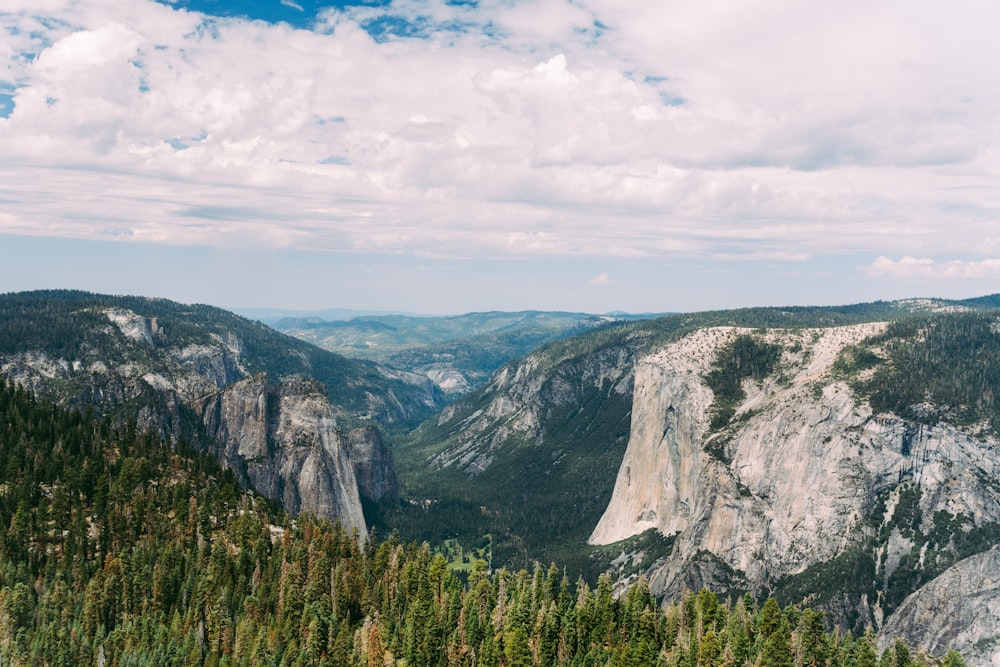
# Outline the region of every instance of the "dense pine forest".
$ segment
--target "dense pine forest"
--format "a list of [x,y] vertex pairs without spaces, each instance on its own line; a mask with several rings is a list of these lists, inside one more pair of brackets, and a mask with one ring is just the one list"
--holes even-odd
[[[0,657],[3,665],[482,665],[845,665],[900,667],[933,663],[898,641],[880,654],[870,633],[857,638],[826,632],[820,612],[744,597],[723,601],[705,589],[662,607],[642,580],[617,597],[610,577],[603,575],[594,590],[580,579],[573,584],[555,565],[516,572],[476,570],[460,579],[430,546],[348,534],[336,524],[303,516],[296,520],[251,493],[239,489],[234,477],[211,459],[179,446],[172,450],[150,435],[38,400],[22,390],[0,383],[0,521],[7,529],[0,545]],[[951,667],[965,663],[951,652],[942,661]]]

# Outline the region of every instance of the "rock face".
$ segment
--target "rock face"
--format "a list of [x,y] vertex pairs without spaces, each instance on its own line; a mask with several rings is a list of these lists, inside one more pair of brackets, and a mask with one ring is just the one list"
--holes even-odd
[[883,649],[896,637],[901,637],[934,655],[942,655],[952,647],[962,647],[963,656],[970,665],[1000,667],[1000,625],[996,622],[1000,615],[1000,548],[993,549],[964,559],[907,598],[885,624],[879,638]]
[[574,358],[555,360],[542,360],[540,354],[533,354],[498,371],[479,395],[485,401],[469,415],[464,417],[459,408],[467,408],[461,403],[448,406],[438,415],[437,424],[445,434],[457,433],[458,437],[451,440],[430,461],[431,466],[437,468],[456,468],[471,476],[479,475],[489,468],[504,450],[538,443],[545,435],[545,425],[548,415],[555,410],[576,408],[585,392],[598,392],[627,396],[632,391],[632,350],[627,347],[610,347],[584,359]]
[[[856,602],[851,609],[837,608],[834,599],[803,601],[824,604],[837,623],[878,626],[895,611],[889,590],[896,568],[915,567],[915,577],[936,575],[937,563],[947,561],[938,535],[957,520],[965,531],[991,531],[1000,520],[1000,488],[991,482],[1000,472],[1000,451],[994,439],[973,437],[947,425],[920,425],[886,414],[873,414],[869,407],[856,401],[846,383],[830,373],[838,351],[884,328],[877,323],[827,329],[775,330],[753,334],[783,350],[776,372],[760,381],[744,380],[745,397],[728,426],[710,431],[713,396],[704,379],[719,351],[737,336],[753,332],[729,327],[701,329],[645,357],[637,363],[630,438],[610,503],[589,539],[593,544],[610,544],[652,528],[676,538],[671,556],[658,562],[649,573],[654,592],[673,596],[694,585],[745,587],[766,595],[785,582],[861,551],[858,562],[872,564],[874,585],[871,602]],[[970,646],[956,635],[960,650]]]
[[[399,496],[390,452],[374,425],[347,433],[338,425],[345,417],[358,418],[386,413],[389,422],[414,409],[404,379],[387,378],[386,392],[375,391],[373,366],[340,359],[316,349],[316,358],[307,357],[303,344],[215,309],[135,300],[166,313],[164,317],[146,316],[114,303],[114,298],[84,295],[56,303],[66,309],[52,324],[66,329],[46,343],[44,335],[35,334],[17,350],[0,350],[0,374],[39,395],[71,407],[94,406],[97,412],[135,421],[138,429],[156,432],[172,443],[183,437],[202,442],[245,483],[270,498],[281,500],[290,513],[308,512],[341,521],[346,527],[366,531],[360,495],[374,499]],[[303,375],[298,369],[320,366],[341,384],[337,388],[346,396],[358,383],[362,396],[352,414],[343,405],[333,405],[324,385]],[[290,370],[279,375],[249,370],[268,365]],[[255,357],[248,348],[271,355],[265,360]],[[424,378],[425,389],[418,390],[431,397],[430,382]],[[35,307],[49,308],[52,304],[39,299]]]
[[242,476],[244,482],[267,496],[281,499],[286,509],[294,514],[308,512],[319,516],[336,517],[348,528],[356,528],[363,535],[366,531],[350,444],[334,418],[332,408],[317,385],[311,381],[291,380],[270,388],[264,374],[248,378],[193,402],[191,407],[201,416],[207,431],[217,445],[216,455],[222,463]]
[[399,500],[399,490],[393,462],[392,451],[385,442],[380,431],[372,425],[353,429],[347,433],[346,440],[360,493],[365,498],[376,501],[384,499]]

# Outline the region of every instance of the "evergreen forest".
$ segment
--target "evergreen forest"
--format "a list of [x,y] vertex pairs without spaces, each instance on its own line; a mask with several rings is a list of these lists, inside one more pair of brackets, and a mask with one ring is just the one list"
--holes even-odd
[[821,612],[745,597],[723,601],[706,589],[661,606],[642,579],[620,593],[605,574],[593,588],[581,579],[573,582],[555,565],[492,572],[480,565],[461,578],[429,544],[404,543],[396,536],[347,534],[338,524],[301,515],[296,521],[269,502],[239,488],[233,475],[182,442],[172,449],[132,424],[116,425],[91,413],[65,410],[0,381],[0,521],[7,529],[0,541],[0,661],[4,665],[99,665],[103,667],[162,665],[332,665],[385,666],[670,665],[853,666],[964,665],[956,652],[933,660],[896,641],[880,652],[870,632],[857,637],[826,632]]

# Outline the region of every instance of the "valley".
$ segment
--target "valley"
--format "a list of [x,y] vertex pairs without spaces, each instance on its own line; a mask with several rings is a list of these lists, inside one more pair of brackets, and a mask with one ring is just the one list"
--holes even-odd
[[483,386],[494,371],[506,363],[524,356],[543,344],[620,322],[655,317],[651,315],[636,316],[627,314],[597,315],[578,313],[525,311],[521,312],[487,312],[445,317],[398,315],[363,315],[344,320],[324,320],[318,317],[265,318],[264,322],[282,332],[347,357],[374,361],[409,372],[427,376],[446,395],[455,398]]
[[[902,650],[896,640],[939,659],[956,647],[971,665],[1000,661],[1000,597],[991,574],[1000,536],[1000,297],[961,301],[911,300],[822,308],[759,308],[636,318],[559,313],[474,314],[460,318],[365,317],[342,323],[302,320],[275,323],[295,338],[219,309],[148,299],[60,291],[0,295],[0,376],[34,396],[136,437],[145,432],[167,449],[212,460],[214,485],[231,489],[205,544],[233,543],[234,521],[249,507],[233,487],[244,487],[276,514],[260,520],[298,541],[311,522],[337,519],[342,541],[355,531],[360,551],[405,548],[407,563],[419,563],[459,600],[489,580],[495,601],[508,595],[504,577],[513,576],[511,605],[545,577],[596,595],[621,595],[620,604],[663,609],[662,624],[690,603],[733,651],[733,622],[779,604],[788,640],[801,650],[814,607],[826,628],[867,638],[871,652]],[[372,619],[358,608],[347,620],[349,640],[326,620],[325,632],[346,656],[368,656]],[[500,623],[510,647],[544,629],[547,610],[573,606],[555,593],[528,606],[541,625]],[[404,636],[390,651],[421,663],[414,643]],[[977,609],[943,614],[930,611],[973,598]],[[97,557],[93,545],[72,547],[85,558]],[[250,550],[266,573],[268,555]],[[616,655],[645,650],[625,643]],[[660,644],[661,657],[682,655]],[[581,644],[581,655],[602,650]]]

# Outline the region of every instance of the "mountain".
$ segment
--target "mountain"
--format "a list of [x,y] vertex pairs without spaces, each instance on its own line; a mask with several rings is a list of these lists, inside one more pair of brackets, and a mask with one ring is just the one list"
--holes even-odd
[[[451,405],[416,430],[395,452],[403,495],[421,510],[401,513],[420,534],[474,542],[477,527],[490,534],[494,563],[558,560],[582,572],[611,568],[623,583],[644,573],[654,593],[668,597],[706,585],[714,590],[773,595],[781,602],[818,605],[838,627],[860,631],[867,625],[901,633],[928,651],[951,641],[979,663],[1000,660],[999,617],[986,612],[967,616],[973,627],[934,627],[916,611],[941,603],[941,590],[954,600],[990,595],[991,583],[975,576],[989,566],[985,555],[1000,542],[1000,441],[1000,335],[995,296],[961,302],[921,299],[832,308],[757,309],[684,315],[621,325],[551,344],[497,372],[486,386]],[[950,587],[925,587],[942,576]]]
[[441,539],[455,533],[475,541],[475,533],[484,522],[483,533],[492,533],[494,552],[501,562],[527,564],[533,559],[569,563],[596,577],[581,549],[606,508],[629,437],[635,364],[640,357],[663,344],[705,326],[751,322],[756,326],[802,326],[805,322],[834,325],[879,318],[897,310],[889,303],[838,308],[755,309],[714,313],[686,314],[635,322],[618,322],[578,336],[555,341],[497,370],[487,385],[453,403],[398,442],[394,454],[405,495],[418,503],[430,502],[426,509],[407,516],[403,531],[426,525],[425,539]]
[[277,329],[323,348],[352,358],[367,359],[427,377],[446,394],[455,398],[483,385],[493,372],[507,362],[524,356],[545,343],[618,322],[647,316],[608,315],[556,312],[523,311],[519,312],[484,312],[445,317],[390,315],[355,317],[345,321],[328,321],[314,317],[280,319],[271,324]]
[[223,310],[203,305],[184,305],[160,299],[97,295],[81,292],[57,291],[0,295],[0,374],[40,396],[80,410],[87,406],[121,421],[134,420],[140,430],[151,430],[172,443],[185,440],[210,451],[244,484],[282,501],[291,512],[307,511],[344,520],[344,524],[366,531],[360,496],[376,499],[397,493],[390,454],[374,424],[399,429],[430,414],[442,402],[442,395],[425,379],[335,355]]
[[[612,321],[555,341],[499,368],[482,388],[450,404],[428,379],[402,369],[339,356],[215,308],[67,291],[0,295],[0,374],[37,397],[85,412],[8,418],[0,501],[12,533],[0,574],[1,595],[0,642],[9,660],[44,642],[10,644],[69,599],[53,577],[58,559],[71,571],[90,568],[65,585],[86,583],[102,562],[113,584],[93,583],[91,613],[77,609],[91,645],[85,661],[102,662],[98,649],[135,661],[132,620],[146,604],[173,614],[140,631],[173,637],[195,664],[213,650],[245,651],[233,638],[240,604],[256,624],[259,599],[227,596],[266,578],[270,628],[243,627],[264,655],[278,650],[269,637],[311,637],[331,655],[371,655],[364,641],[406,626],[390,652],[416,664],[446,640],[422,632],[459,632],[459,625],[433,625],[430,609],[457,622],[465,605],[443,599],[464,600],[444,572],[461,571],[475,589],[487,570],[533,568],[537,574],[502,575],[476,594],[500,606],[475,610],[480,619],[501,618],[474,646],[485,655],[502,649],[506,663],[528,658],[513,647],[572,646],[592,663],[698,660],[709,629],[732,655],[745,650],[734,626],[755,627],[754,655],[802,655],[822,616],[803,611],[814,604],[840,629],[880,628],[864,641],[885,648],[885,660],[910,665],[899,635],[933,656],[956,644],[978,664],[998,659],[992,553],[1000,540],[997,429],[1000,419],[1000,326],[994,297],[957,302],[920,299],[830,308],[770,308],[679,315],[643,321]],[[310,516],[335,517],[360,536],[370,522],[441,546],[441,557],[364,552],[382,568],[365,574],[367,583],[390,571],[387,581],[361,596],[366,612],[335,590],[351,577],[331,563],[361,549]],[[653,655],[615,643],[600,620],[626,615],[631,594],[639,616],[657,619]],[[242,528],[236,519],[264,510],[236,484],[259,490],[301,517],[295,528],[278,516]],[[107,483],[139,509],[122,505],[96,534],[116,536],[117,544],[88,543]],[[186,517],[185,566],[159,561],[150,548],[161,535],[178,535],[177,516]],[[542,583],[540,562],[560,563],[567,581],[582,575],[578,596],[546,599],[538,590],[554,592],[557,567]],[[192,588],[196,570],[243,557],[239,571],[213,570],[228,582],[222,588]],[[223,494],[193,520],[192,489],[209,485]],[[315,537],[325,544],[317,581],[302,575],[314,558],[300,559]],[[381,596],[401,585],[414,597],[412,618]],[[848,665],[861,644],[813,643]],[[297,623],[303,590],[316,601],[307,633]],[[214,480],[166,470],[205,470],[195,452],[212,454]],[[948,618],[927,616],[935,608],[956,609],[963,598],[980,604]],[[160,603],[140,592],[142,581],[161,583]],[[214,598],[191,608],[189,594],[210,589]],[[648,602],[681,599],[658,617]],[[685,593],[706,586],[731,602]],[[104,458],[95,462],[72,459],[97,449]],[[463,639],[450,646],[468,657],[473,646]],[[31,450],[32,437],[50,443],[44,454]],[[129,579],[115,578],[115,568],[136,567]],[[597,622],[597,634],[566,634]],[[277,562],[266,556],[277,541],[283,545]],[[326,590],[334,615],[322,612]],[[390,452],[383,428],[398,441]],[[106,594],[128,584],[124,598]]]
[[409,314],[395,311],[365,310],[341,308],[335,308],[320,310],[272,308],[228,308],[233,312],[246,318],[259,321],[264,324],[272,327],[278,322],[287,318],[336,321],[343,320],[349,320],[356,317],[386,315],[404,315]]
[[[479,566],[465,584],[427,544],[403,544],[394,536],[380,542],[373,533],[365,543],[338,524],[307,515],[294,519],[253,493],[239,491],[234,475],[208,456],[180,447],[170,448],[152,433],[60,408],[0,381],[0,525],[0,660],[3,665],[130,665],[141,667],[168,665],[443,665],[491,667],[522,665],[616,665],[737,664],[792,665],[799,655],[805,664],[873,666],[880,663],[912,667],[936,663],[897,640],[881,652],[873,637],[824,632],[820,614],[809,608],[780,607],[773,598],[758,606],[751,597],[725,602],[705,589],[661,608],[643,581],[614,598],[610,576],[602,577],[595,590],[582,580],[574,586],[557,567],[489,573]],[[957,653],[948,652],[939,664],[960,667],[965,664]]]

